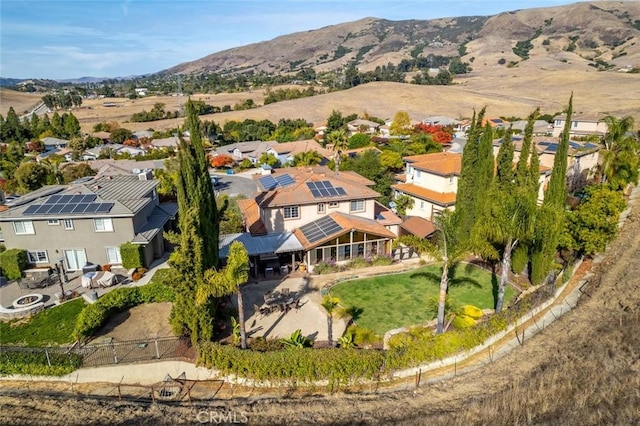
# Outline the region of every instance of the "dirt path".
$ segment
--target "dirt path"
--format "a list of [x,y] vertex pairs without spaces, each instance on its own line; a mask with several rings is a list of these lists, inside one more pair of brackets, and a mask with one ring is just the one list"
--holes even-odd
[[59,399],[38,394],[32,383],[30,393],[0,397],[0,424],[198,424],[200,419],[220,419],[220,415],[235,414],[237,420],[248,419],[250,424],[495,424],[638,424],[640,420],[640,293],[640,208],[636,206],[617,241],[608,250],[602,263],[594,268],[595,277],[578,307],[529,340],[521,347],[487,367],[453,379],[425,386],[417,390],[369,395],[337,395],[325,397],[308,396],[302,399],[286,398],[253,400],[249,398],[226,401],[215,401],[205,407],[153,405],[118,402],[113,400],[68,398]]

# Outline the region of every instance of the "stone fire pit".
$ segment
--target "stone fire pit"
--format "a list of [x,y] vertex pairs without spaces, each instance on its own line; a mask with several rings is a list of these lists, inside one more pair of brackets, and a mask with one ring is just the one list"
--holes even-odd
[[17,309],[19,308],[23,308],[32,306],[42,302],[43,298],[42,294],[33,293],[20,297],[13,302],[13,307]]

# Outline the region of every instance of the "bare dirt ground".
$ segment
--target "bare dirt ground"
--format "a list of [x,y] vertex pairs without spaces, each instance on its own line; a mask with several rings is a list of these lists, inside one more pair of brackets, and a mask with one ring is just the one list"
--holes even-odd
[[[68,393],[69,384],[4,383],[0,395],[0,423],[6,424],[196,424],[201,420],[227,413],[235,414],[237,419],[247,418],[250,424],[417,424],[441,425],[460,424],[538,424],[559,425],[639,424],[640,420],[640,293],[638,289],[640,269],[640,209],[637,205],[618,238],[606,253],[603,262],[593,267],[595,275],[576,309],[562,317],[516,350],[486,367],[449,380],[432,383],[411,391],[382,392],[368,395],[344,394],[321,396],[309,392],[303,399],[285,392],[269,398],[254,398],[256,393],[232,400],[215,400],[206,405],[182,406],[120,402],[114,399],[83,398]],[[52,394],[39,393],[44,389],[61,392]],[[82,387],[76,387],[75,392],[82,393]]]
[[98,341],[109,339],[116,342],[123,341],[140,339],[142,338],[147,339],[173,336],[169,320],[172,304],[167,302],[157,303],[140,305],[113,316],[95,336],[93,340]]

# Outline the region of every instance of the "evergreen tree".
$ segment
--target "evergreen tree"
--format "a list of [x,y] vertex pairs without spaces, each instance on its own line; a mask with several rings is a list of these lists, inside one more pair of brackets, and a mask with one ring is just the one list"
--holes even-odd
[[456,210],[459,216],[459,231],[462,238],[468,238],[470,234],[473,223],[474,196],[476,188],[476,179],[475,172],[478,160],[478,150],[479,140],[481,133],[481,124],[483,120],[486,108],[484,108],[477,114],[474,112],[466,144],[463,150],[460,179],[459,180],[456,201]]
[[518,186],[525,185],[528,180],[530,156],[533,158],[532,153],[538,154],[533,141],[533,130],[535,122],[539,113],[539,109],[537,109],[529,115],[527,123],[525,127],[522,143],[521,153],[516,168],[516,183]]
[[541,283],[552,268],[561,233],[564,227],[564,210],[567,194],[566,184],[567,158],[569,142],[569,133],[572,119],[573,99],[573,93],[570,98],[566,116],[566,120],[555,157],[548,190],[545,194],[543,204],[538,213],[532,251],[531,268],[531,281],[535,284]]
[[506,131],[501,144],[497,157],[496,183],[500,189],[510,190],[514,183],[514,170],[513,166],[514,150],[514,145],[512,139],[512,127],[510,126]]

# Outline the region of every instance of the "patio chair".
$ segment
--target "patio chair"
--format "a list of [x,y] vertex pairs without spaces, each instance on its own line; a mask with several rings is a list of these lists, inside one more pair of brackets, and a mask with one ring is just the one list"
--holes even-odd
[[30,288],[27,280],[23,280],[22,278],[19,278],[15,281],[17,282],[20,289],[23,290],[27,290]]

